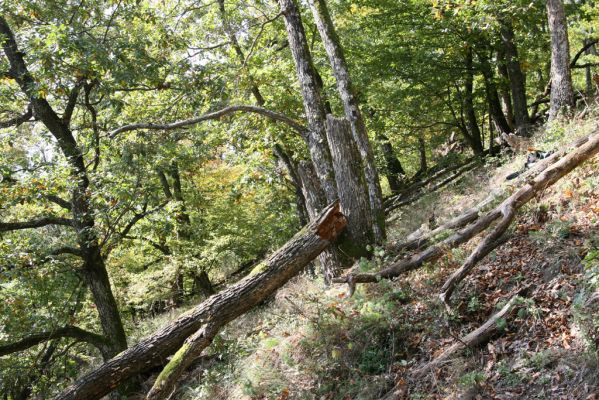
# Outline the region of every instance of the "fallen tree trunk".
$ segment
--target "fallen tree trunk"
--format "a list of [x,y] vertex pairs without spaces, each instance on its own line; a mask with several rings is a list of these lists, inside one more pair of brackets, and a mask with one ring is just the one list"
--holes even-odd
[[[574,143],[575,149],[560,159],[566,152],[567,147],[541,162],[522,179],[527,179],[527,183],[497,207],[478,218],[475,222],[452,235],[438,244],[433,245],[410,257],[396,262],[381,271],[373,273],[353,273],[334,279],[334,283],[347,283],[351,286],[357,283],[368,283],[377,282],[382,279],[392,279],[402,274],[422,266],[424,262],[436,260],[448,250],[467,242],[477,234],[487,229],[492,223],[503,215],[503,210],[510,206],[517,210],[541,191],[550,186],[573,169],[599,152],[599,132],[596,131],[590,135],[580,139]],[[533,179],[529,174],[542,171]],[[501,243],[490,240],[489,243]]]
[[519,299],[519,296],[524,294],[530,287],[525,287],[517,291],[501,310],[491,316],[485,323],[475,330],[460,339],[441,354],[433,360],[422,367],[416,370],[412,373],[412,377],[419,378],[423,377],[426,373],[442,363],[456,353],[461,351],[469,347],[474,347],[484,343],[501,331],[499,321],[507,319],[519,307],[514,307]]
[[[466,349],[478,346],[488,341],[501,332],[499,321],[505,320],[514,314],[518,307],[516,306],[521,295],[523,295],[530,288],[527,285],[516,292],[501,310],[491,316],[485,323],[475,330],[460,339],[434,359],[411,373],[411,377],[416,380],[423,378],[429,372],[447,360],[453,355]],[[405,391],[403,387],[396,386],[380,399],[382,400],[399,400],[405,398]]]
[[488,235],[483,240],[470,255],[461,267],[450,276],[443,286],[440,298],[447,305],[455,288],[475,266],[483,258],[498,246],[497,241],[509,227],[514,218],[516,211],[529,201],[538,193],[552,185],[579,165],[599,152],[599,133],[594,133],[587,141],[532,179],[515,193],[508,198],[494,210],[501,210],[502,218],[494,230]]
[[339,208],[340,203],[336,202],[324,209],[316,219],[300,231],[281,248],[267,259],[259,272],[216,294],[144,340],[119,354],[96,369],[83,376],[57,396],[56,400],[74,400],[78,399],[95,400],[109,393],[120,384],[128,379],[165,361],[172,354],[180,348],[186,338],[207,326],[216,330],[259,304],[298,273],[330,244],[345,227],[347,223]]
[[[410,204],[418,200],[423,195],[437,190],[452,182],[463,175],[465,173],[475,168],[478,164],[478,159],[476,159],[461,165],[457,168],[453,168],[448,171],[442,171],[423,182],[418,183],[405,190],[403,193],[387,201],[385,207],[385,213],[387,214],[396,209]],[[434,181],[438,178],[444,176],[449,172],[453,172],[450,176],[442,180],[431,186],[426,186],[430,183]]]
[[417,250],[429,245],[432,239],[446,231],[462,228],[475,221],[479,218],[480,211],[495,200],[498,194],[493,192],[482,201],[461,214],[437,227],[429,232],[423,233],[417,233],[415,232],[407,236],[407,240],[400,242],[390,243],[386,249],[397,252],[405,250]]

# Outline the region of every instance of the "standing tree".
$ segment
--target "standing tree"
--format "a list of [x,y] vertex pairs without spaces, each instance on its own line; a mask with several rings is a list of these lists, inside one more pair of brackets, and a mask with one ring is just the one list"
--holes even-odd
[[574,106],[574,95],[571,75],[569,43],[567,23],[563,0],[547,0],[547,11],[551,41],[551,86],[550,101],[549,120],[552,120],[562,114],[569,114]]

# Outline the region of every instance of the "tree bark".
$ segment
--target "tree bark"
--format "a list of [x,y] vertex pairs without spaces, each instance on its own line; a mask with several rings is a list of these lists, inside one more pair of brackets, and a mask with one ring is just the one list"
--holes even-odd
[[345,118],[335,118],[328,114],[327,119],[327,138],[330,146],[339,197],[342,211],[349,221],[346,231],[349,240],[341,248],[342,252],[352,257],[366,256],[365,246],[374,242],[374,228],[370,210],[367,188],[365,182],[364,172],[357,148],[352,138],[351,125]]
[[513,111],[511,96],[509,87],[510,85],[509,75],[505,58],[505,53],[502,48],[499,48],[497,52],[497,70],[501,79],[500,82],[498,91],[500,96],[503,110],[511,131],[513,131],[515,125]]
[[343,105],[346,118],[350,124],[352,136],[357,146],[363,167],[368,193],[374,238],[377,243],[382,243],[385,238],[385,222],[382,204],[382,195],[378,173],[375,164],[373,152],[356,94],[351,81],[349,71],[343,49],[328,10],[325,0],[309,0],[309,5],[312,11],[313,17],[328,56],[337,84],[338,91]]
[[500,33],[502,41],[509,81],[512,101],[513,101],[513,113],[516,130],[516,134],[527,136],[528,131],[530,127],[530,121],[528,113],[525,81],[525,77],[520,66],[520,62],[517,47],[514,39],[515,35],[511,23],[505,20],[500,20]]
[[[174,321],[79,379],[55,398],[57,400],[75,400],[79,399],[96,400],[107,394],[122,382],[154,366],[159,365],[172,354],[179,349],[187,338],[207,324],[211,324],[214,329],[218,329],[259,304],[298,273],[325,248],[329,245],[346,226],[346,218],[340,213],[338,201],[325,208],[318,218],[305,227],[276,252],[268,258],[258,272],[214,295],[193,309],[184,314]],[[186,357],[171,359],[176,363],[186,363],[193,361]],[[177,377],[169,374],[168,385],[173,384]],[[168,388],[159,381],[161,389],[168,392]]]
[[404,181],[405,171],[402,166],[400,161],[396,155],[388,138],[383,134],[378,133],[377,136],[385,161],[386,166],[385,173],[392,193],[394,194],[400,192],[404,187]]
[[309,129],[308,138],[308,148],[323,191],[327,202],[333,202],[337,197],[337,191],[331,157],[326,137],[325,116],[325,109],[314,68],[305,33],[298,8],[294,0],[279,0],[281,11],[284,17],[290,49],[296,66],[296,70],[303,99],[304,108],[308,122]]
[[301,227],[305,225],[309,222],[308,210],[307,212],[306,201],[302,189],[302,184],[297,171],[298,167],[296,163],[291,158],[279,143],[278,143],[273,146],[273,152],[275,156],[285,167],[288,173],[295,193],[296,205],[296,210]]
[[466,139],[475,154],[481,154],[484,150],[482,145],[481,134],[478,124],[474,104],[473,83],[474,77],[473,58],[472,49],[470,46],[467,50],[465,62],[466,66],[466,73],[464,87],[464,105],[466,117],[466,124],[468,132]]
[[497,128],[502,133],[510,133],[511,129],[501,106],[494,74],[487,57],[485,54],[479,54],[480,64],[485,83],[485,91],[490,113]]
[[[298,174],[302,184],[303,195],[306,200],[307,211],[311,221],[317,218],[319,211],[325,203],[323,192],[320,186],[320,182],[311,161],[301,160],[298,165]],[[338,275],[341,269],[341,256],[335,246],[329,246],[317,257],[321,267],[325,285],[329,285],[334,277]]]
[[574,106],[574,95],[571,76],[570,59],[570,55],[567,24],[563,1],[561,0],[547,0],[547,10],[550,34],[551,38],[551,83],[550,102],[549,119],[550,121],[562,114],[569,115]]

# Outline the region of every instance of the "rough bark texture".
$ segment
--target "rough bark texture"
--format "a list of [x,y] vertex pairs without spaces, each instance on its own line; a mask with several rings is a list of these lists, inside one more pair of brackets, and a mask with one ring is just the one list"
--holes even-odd
[[340,213],[338,201],[325,208],[318,218],[305,227],[263,263],[259,271],[213,296],[158,331],[77,380],[74,384],[57,396],[56,400],[74,400],[78,399],[95,400],[107,394],[122,382],[135,375],[163,362],[172,354],[179,349],[186,339],[208,323],[221,327],[259,304],[299,272],[324,249],[329,245],[346,226],[346,218]]
[[327,119],[327,136],[331,151],[341,209],[348,220],[348,226],[346,230],[351,248],[343,247],[342,251],[350,256],[358,256],[365,255],[365,246],[372,243],[374,239],[374,228],[369,203],[363,168],[356,146],[352,138],[350,123],[344,118],[335,118],[328,114]]
[[567,24],[563,1],[561,0],[547,0],[547,8],[549,27],[551,38],[551,84],[550,101],[549,120],[553,120],[561,114],[569,114],[574,106],[574,95],[571,76],[570,61],[570,55]]
[[528,178],[527,182],[517,191],[495,208],[479,218],[472,224],[439,243],[429,247],[423,251],[403,260],[398,261],[376,273],[351,274],[334,279],[333,282],[354,284],[359,283],[377,282],[382,279],[391,279],[422,266],[424,262],[437,259],[445,253],[447,249],[456,247],[468,241],[477,234],[485,230],[497,219],[504,215],[503,211],[509,208],[517,210],[525,204],[537,194],[553,184],[572,170],[599,152],[599,132],[597,130],[590,135],[574,142],[575,149],[568,153],[564,149],[539,162],[528,174],[539,173],[536,177],[532,178],[527,174],[523,178]]
[[527,102],[525,81],[525,77],[521,69],[519,60],[517,47],[515,43],[515,37],[512,24],[505,20],[500,21],[501,26],[500,31],[506,63],[506,67],[508,74],[512,100],[513,104],[513,115],[517,134],[526,135],[528,131],[530,123],[527,106]]
[[345,115],[351,126],[351,132],[361,158],[368,191],[374,237],[377,242],[382,243],[385,238],[385,228],[384,213],[382,205],[382,195],[378,173],[376,169],[372,147],[370,143],[355,91],[352,84],[343,49],[328,10],[325,0],[310,0],[309,4],[318,30],[321,37],[335,77],[339,94],[344,108]]
[[[322,191],[320,187],[320,182],[317,176],[313,164],[309,161],[303,160],[298,163],[298,175],[302,183],[303,194],[306,200],[306,204],[307,210],[310,220],[314,220],[325,202]],[[322,269],[325,284],[329,285],[334,277],[339,274],[341,265],[341,258],[335,246],[329,246],[318,256],[318,260]]]
[[304,108],[309,127],[308,140],[308,146],[312,160],[326,198],[327,202],[333,202],[337,197],[337,193],[331,157],[326,137],[325,116],[324,104],[321,95],[305,33],[298,8],[294,0],[279,0],[281,11],[284,17],[290,49],[296,66],[296,71],[303,99]]

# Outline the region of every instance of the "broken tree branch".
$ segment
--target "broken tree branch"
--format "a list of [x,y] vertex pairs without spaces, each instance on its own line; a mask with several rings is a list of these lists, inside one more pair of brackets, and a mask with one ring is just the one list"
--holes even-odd
[[161,363],[181,347],[185,339],[208,324],[214,324],[218,329],[262,302],[279,288],[296,275],[331,243],[345,227],[348,222],[340,211],[339,203],[335,202],[323,210],[318,216],[265,261],[260,271],[216,294],[150,336],[142,340],[134,346],[122,352],[96,369],[79,378],[76,382],[57,396],[55,400],[72,400],[79,399],[96,400],[107,394],[126,380]]
[[515,207],[511,204],[507,204],[501,211],[502,215],[501,219],[491,233],[487,235],[469,256],[461,267],[451,275],[442,287],[442,292],[439,296],[442,302],[447,306],[452,293],[459,282],[473,269],[476,264],[497,247],[503,243],[500,239],[512,222],[515,216]]
[[518,290],[516,294],[512,296],[503,308],[499,311],[491,316],[485,323],[475,330],[460,339],[454,344],[447,349],[440,355],[433,360],[415,371],[411,374],[416,378],[421,378],[428,372],[445,361],[454,354],[467,348],[477,346],[487,341],[501,331],[501,327],[500,320],[504,320],[512,314],[519,307],[514,307],[518,301],[519,297],[525,293],[530,288],[527,286]]

